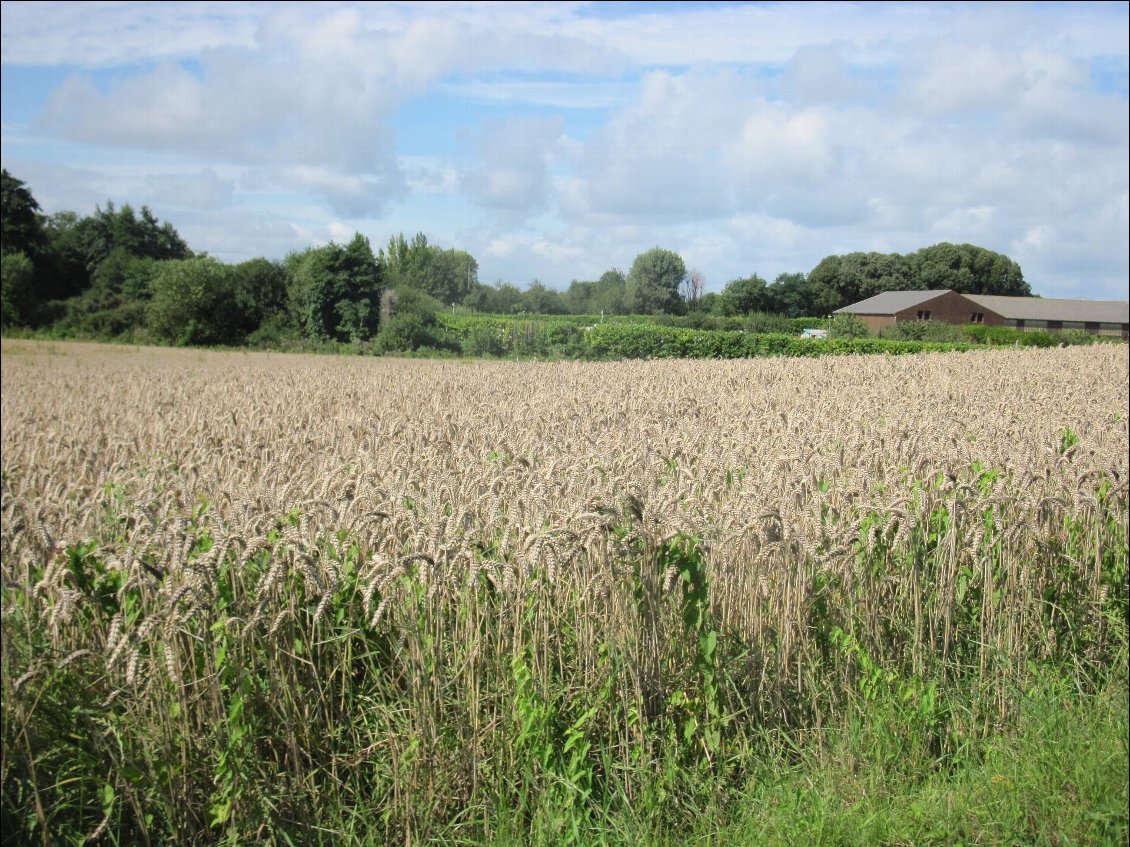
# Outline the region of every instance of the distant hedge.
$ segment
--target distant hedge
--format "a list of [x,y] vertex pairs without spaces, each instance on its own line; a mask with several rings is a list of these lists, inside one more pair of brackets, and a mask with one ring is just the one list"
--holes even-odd
[[[870,338],[808,339],[795,334],[750,332],[741,330],[698,329],[634,320],[606,319],[604,323],[585,324],[585,316],[544,317],[528,318],[505,316],[443,314],[439,322],[468,356],[549,356],[592,359],[703,358],[740,358],[774,356],[808,357],[832,354],[869,353],[901,354],[937,350],[968,350],[974,345],[959,343],[931,343]],[[796,331],[819,322],[791,319],[799,325]]]
[[792,335],[682,329],[662,326],[605,324],[588,330],[585,337],[585,345],[590,357],[598,359],[685,358],[741,358],[775,356],[810,357],[825,355],[864,353],[904,354],[931,351],[972,350],[972,345],[960,343],[928,343],[908,341],[891,341],[873,338],[809,339]]

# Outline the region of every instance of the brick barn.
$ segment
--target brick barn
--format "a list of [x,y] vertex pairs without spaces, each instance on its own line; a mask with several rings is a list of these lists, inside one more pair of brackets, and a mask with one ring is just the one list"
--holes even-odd
[[926,291],[888,291],[837,310],[835,314],[852,314],[860,318],[874,335],[887,326],[904,321],[933,320],[956,324],[979,324],[1010,327],[1025,331],[1058,331],[1072,329],[1127,339],[1130,335],[1130,305],[1125,301],[1100,301],[962,294],[951,290],[930,290]]

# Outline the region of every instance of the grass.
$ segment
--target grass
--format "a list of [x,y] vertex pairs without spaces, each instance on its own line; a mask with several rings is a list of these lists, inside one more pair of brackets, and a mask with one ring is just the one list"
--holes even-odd
[[[291,626],[289,616],[248,638],[243,626],[253,595],[246,574],[221,573],[213,623],[186,631],[194,642],[179,686],[155,676],[132,690],[109,677],[97,646],[131,594],[89,548],[68,550],[70,580],[86,595],[69,625],[73,639],[97,650],[60,657],[49,642],[50,623],[17,587],[4,588],[4,843],[85,844],[96,834],[107,843],[154,843],[172,837],[186,843],[378,844],[396,841],[443,844],[1120,844],[1127,836],[1127,657],[1125,639],[1105,669],[1073,672],[1069,664],[1036,662],[1013,678],[1015,704],[996,726],[959,735],[963,716],[981,709],[980,700],[950,689],[945,724],[923,722],[922,708],[890,674],[839,697],[841,715],[824,714],[823,724],[757,726],[742,716],[723,665],[714,681],[715,635],[705,602],[707,586],[692,544],[661,550],[660,564],[681,568],[682,600],[648,612],[640,583],[636,601],[673,635],[660,657],[673,684],[651,718],[639,713],[646,701],[625,702],[613,643],[606,646],[608,664],[582,685],[568,631],[579,623],[567,613],[554,617],[565,633],[555,649],[534,639],[547,611],[535,597],[522,608],[490,612],[491,590],[467,593],[453,606],[434,603],[417,584],[404,584],[396,626],[402,637],[360,632],[358,582],[340,586],[324,627]],[[484,663],[463,676],[457,664],[477,662],[458,633],[471,625]],[[301,583],[285,581],[291,604],[304,606]],[[520,653],[502,629],[522,626]],[[496,630],[487,621],[501,614],[514,620]]]

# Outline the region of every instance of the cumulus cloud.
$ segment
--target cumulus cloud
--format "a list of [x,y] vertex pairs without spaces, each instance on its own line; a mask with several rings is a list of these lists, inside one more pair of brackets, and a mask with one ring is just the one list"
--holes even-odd
[[729,199],[729,176],[722,167],[719,142],[735,134],[739,118],[734,111],[742,99],[743,82],[734,74],[677,75],[663,70],[644,75],[637,99],[613,116],[599,133],[585,145],[579,169],[584,192],[573,191],[573,197],[584,205],[572,209],[576,216],[593,213],[621,220],[634,219],[670,223],[725,214]]
[[196,172],[183,174],[167,173],[147,175],[145,180],[151,200],[162,205],[179,205],[202,209],[220,209],[231,202],[235,185],[235,180],[221,178],[214,169],[206,168]]
[[263,11],[261,4],[250,2],[180,3],[96,3],[29,2],[25,3],[5,3],[0,6],[0,46],[6,63],[21,65],[70,65],[90,68],[121,65],[195,55],[201,51],[228,46],[250,46]]
[[[658,244],[681,251],[715,283],[737,275],[811,269],[825,254],[858,250],[913,250],[939,240],[970,241],[1014,256],[1037,291],[1071,290],[1076,285],[1127,296],[1126,202],[1130,153],[1127,124],[1127,13],[1124,5],[1075,3],[1067,9],[1023,4],[699,4],[658,6],[575,4],[114,4],[81,6],[3,3],[3,62],[22,65],[68,65],[76,70],[50,94],[31,136],[5,119],[5,167],[20,161],[41,202],[146,201],[182,211],[190,243],[220,255],[246,235],[247,250],[303,246],[294,239],[328,239],[339,221],[386,221],[390,231],[423,229],[479,256],[483,277],[566,282],[630,264],[636,253]],[[63,149],[69,161],[39,158]]]
[[114,78],[102,85],[89,74],[73,74],[52,95],[39,118],[38,127],[74,142],[171,152],[203,160],[269,167],[278,178],[280,190],[298,187],[310,189],[338,214],[380,216],[390,203],[404,196],[405,182],[396,158],[396,143],[388,121],[401,99],[441,69],[418,45],[429,40],[442,46],[443,22],[419,24],[395,35],[366,28],[355,10],[332,11],[312,19],[303,11],[285,7],[261,22],[254,47],[218,49],[201,57],[198,71],[176,62],[163,62],[148,72]]
[[460,183],[473,201],[489,208],[527,215],[546,208],[551,200],[550,166],[559,148],[563,132],[563,121],[559,118],[523,118],[488,121],[478,128],[472,145],[473,157],[462,173]]
[[846,57],[847,47],[843,42],[825,44],[813,44],[800,47],[785,66],[774,88],[779,95],[801,105],[830,104],[848,104],[864,101],[877,95],[880,82],[872,70],[851,64]]

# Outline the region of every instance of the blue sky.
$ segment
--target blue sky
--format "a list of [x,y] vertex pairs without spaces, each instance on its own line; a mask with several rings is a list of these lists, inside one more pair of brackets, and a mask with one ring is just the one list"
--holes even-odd
[[192,247],[227,261],[270,257],[363,232],[377,250],[395,233],[423,231],[434,244],[468,250],[480,262],[480,280],[567,287],[571,279],[593,279],[655,245],[676,251],[718,291],[733,277],[809,271],[826,255],[858,251],[909,252],[942,241],[978,244],[1018,260],[1034,291],[1045,296],[1128,299],[1130,158],[1127,3],[611,3],[3,3],[0,8],[2,166],[27,183],[45,211],[91,212],[108,201],[148,206],[176,226]]

